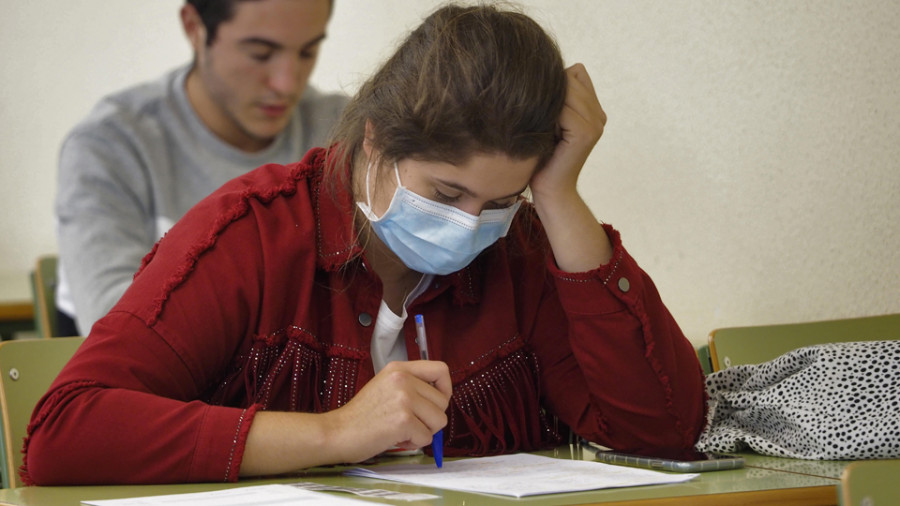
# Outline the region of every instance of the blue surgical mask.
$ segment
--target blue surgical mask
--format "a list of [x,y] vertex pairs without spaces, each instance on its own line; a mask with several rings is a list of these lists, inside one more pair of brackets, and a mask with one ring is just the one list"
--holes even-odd
[[369,179],[370,163],[366,171],[366,203],[357,202],[358,206],[369,220],[375,233],[400,259],[408,267],[421,273],[444,275],[460,270],[466,266],[480,253],[507,233],[513,218],[520,205],[520,200],[508,208],[485,210],[478,216],[471,215],[454,207],[424,198],[402,186],[396,161],[394,164],[397,186],[388,209],[380,218],[372,212],[369,191]]

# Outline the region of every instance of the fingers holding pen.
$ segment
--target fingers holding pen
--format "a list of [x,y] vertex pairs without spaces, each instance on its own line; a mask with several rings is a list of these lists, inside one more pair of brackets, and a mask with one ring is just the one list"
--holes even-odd
[[406,364],[413,364],[416,369],[417,377],[431,386],[433,390],[439,392],[444,400],[443,410],[449,405],[449,400],[452,394],[452,383],[450,378],[449,369],[445,362],[429,360],[414,361],[408,362]]
[[335,429],[337,439],[344,448],[347,463],[366,459],[396,445],[406,448],[419,448],[431,443],[432,435],[447,424],[446,411],[452,391],[448,367],[445,363],[436,361],[391,362],[370,381],[344,406],[334,413],[337,417]]
[[[416,391],[416,396],[406,397],[404,400],[409,409],[399,409],[398,414],[401,418],[398,422],[398,427],[408,426],[411,428],[410,437],[396,442],[396,446],[408,449],[420,448],[432,444],[432,435],[447,425],[448,421],[446,414],[446,410],[449,404],[449,391],[443,390],[431,382],[418,381],[414,383]],[[445,365],[439,361],[439,365]],[[399,379],[397,374],[395,378]]]
[[445,363],[434,361],[414,361],[412,362],[391,362],[378,376],[385,376],[386,385],[393,404],[387,408],[391,413],[386,416],[393,418],[400,435],[391,443],[410,448],[419,448],[431,443],[432,435],[447,424],[446,411],[452,391],[450,384],[449,369]]
[[[449,405],[452,389],[447,363],[436,361],[421,361],[393,362],[388,364],[382,372],[392,384],[395,391],[401,394],[411,387],[415,395],[401,396],[398,400],[409,403],[409,407],[415,412],[426,412],[435,407],[443,415]],[[435,431],[447,424],[444,416],[444,422],[435,427]]]

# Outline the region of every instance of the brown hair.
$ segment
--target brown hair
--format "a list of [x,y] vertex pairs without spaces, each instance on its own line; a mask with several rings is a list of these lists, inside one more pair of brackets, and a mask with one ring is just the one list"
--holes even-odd
[[395,53],[361,88],[346,108],[328,143],[338,150],[327,170],[333,183],[347,174],[341,169],[361,156],[366,120],[375,128],[371,143],[384,160],[392,161],[407,158],[460,163],[476,152],[501,153],[515,159],[538,158],[538,168],[548,160],[557,142],[556,127],[565,97],[566,79],[560,51],[554,40],[533,20],[522,13],[486,5],[466,7],[451,4],[438,9],[407,37]]

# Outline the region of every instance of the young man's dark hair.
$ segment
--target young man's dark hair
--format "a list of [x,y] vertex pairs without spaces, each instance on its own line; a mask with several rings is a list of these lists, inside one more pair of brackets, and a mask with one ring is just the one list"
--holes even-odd
[[[186,3],[192,5],[199,14],[207,32],[207,36],[206,45],[209,46],[214,42],[218,27],[221,23],[229,21],[234,16],[234,7],[236,3],[244,1],[259,1],[257,0],[187,0]],[[334,1],[330,0],[332,12]]]

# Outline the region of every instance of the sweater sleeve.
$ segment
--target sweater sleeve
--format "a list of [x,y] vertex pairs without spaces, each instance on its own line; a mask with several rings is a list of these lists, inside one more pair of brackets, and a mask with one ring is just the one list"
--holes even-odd
[[105,124],[89,124],[81,127],[66,139],[60,153],[56,202],[57,230],[61,270],[66,289],[58,303],[61,309],[68,313],[74,311],[80,333],[85,336],[97,320],[107,313],[128,287],[143,257],[155,243],[156,235],[149,181],[147,153],[141,150],[123,128],[113,128]]
[[[578,434],[602,445],[622,451],[648,453],[688,449],[693,446],[705,422],[705,398],[702,373],[694,350],[663,303],[652,281],[623,248],[617,230],[604,226],[614,248],[610,263],[588,272],[568,273],[560,271],[551,258],[548,265],[557,297],[549,296],[552,302],[542,304],[543,315],[536,319],[534,346],[540,361],[545,400],[554,412]],[[559,328],[568,328],[568,337],[560,335]]]

